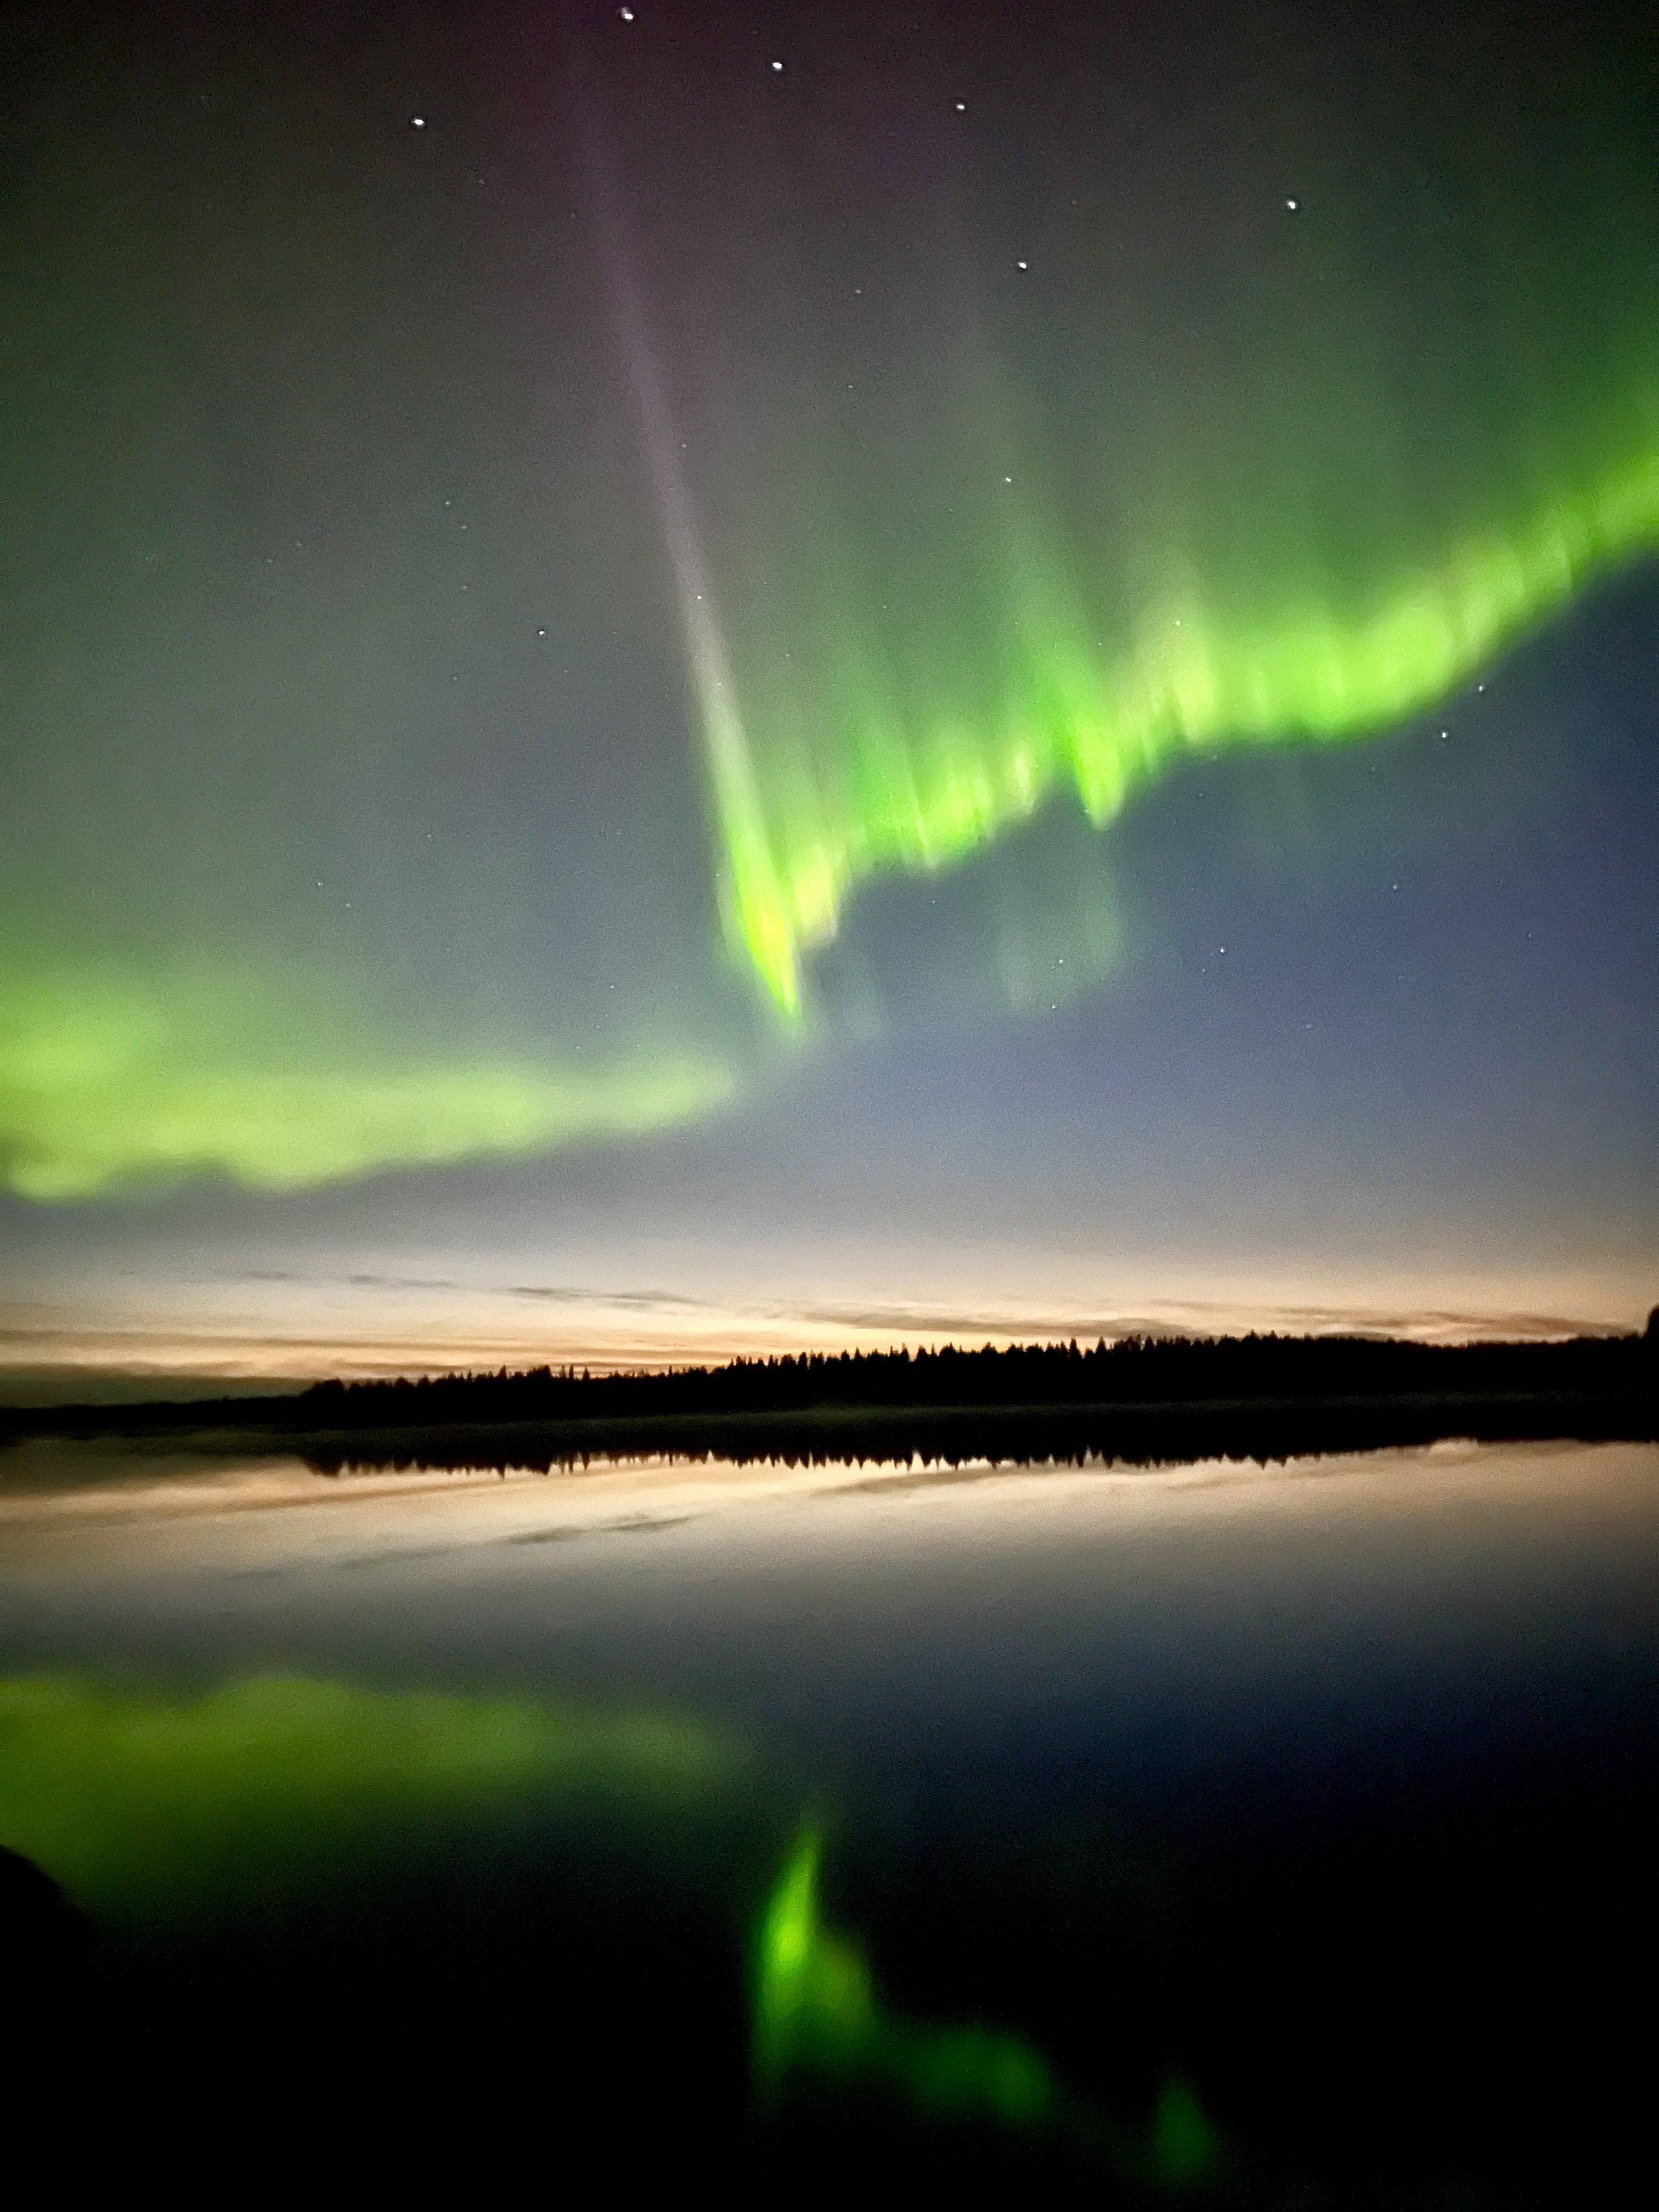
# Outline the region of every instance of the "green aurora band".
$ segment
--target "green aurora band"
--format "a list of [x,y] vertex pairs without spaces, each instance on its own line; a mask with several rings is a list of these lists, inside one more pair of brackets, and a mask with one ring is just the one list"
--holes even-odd
[[[1097,827],[1186,759],[1231,748],[1342,743],[1388,726],[1437,702],[1599,576],[1659,544],[1659,453],[1609,470],[1589,490],[1543,505],[1522,527],[1457,540],[1436,564],[1403,567],[1388,588],[1347,607],[1322,603],[1316,592],[1255,614],[1178,565],[1115,649],[1082,619],[1061,562],[1037,557],[1034,529],[1006,520],[994,604],[1004,625],[988,684],[982,652],[953,704],[909,706],[924,687],[862,629],[844,592],[788,659],[732,651],[716,684],[698,678],[727,939],[790,1029],[806,1024],[808,956],[833,938],[858,887],[884,872],[939,871],[963,862],[1069,791]],[[339,980],[287,977],[194,961],[159,973],[16,962],[0,979],[0,1186],[34,1200],[81,1200],[113,1186],[217,1172],[258,1190],[301,1188],[386,1169],[428,1167],[646,1133],[715,1111],[738,1087],[732,1066],[683,1049],[591,1064],[440,1058],[373,1039],[374,1024],[338,1012]]]
[[[1094,635],[1058,562],[1036,556],[1036,532],[1011,523],[994,600],[1005,625],[990,685],[981,666],[959,688],[973,698],[930,711],[904,705],[921,687],[860,630],[848,596],[778,674],[779,657],[732,653],[717,683],[697,681],[720,855],[720,902],[728,942],[790,1029],[806,1024],[808,957],[834,937],[859,886],[883,873],[936,872],[963,862],[1068,791],[1098,828],[1183,760],[1231,748],[1329,744],[1364,737],[1434,703],[1599,576],[1659,544],[1659,454],[1646,453],[1505,533],[1468,537],[1356,607],[1322,604],[1316,592],[1255,615],[1177,568],[1116,649]],[[323,1013],[340,985],[195,963],[156,975],[49,963],[0,975],[0,1186],[34,1200],[81,1200],[117,1185],[217,1172],[258,1190],[302,1188],[391,1168],[421,1168],[646,1133],[714,1111],[735,1092],[734,1068],[684,1049],[590,1065],[439,1058],[371,1042],[373,1024]]]
[[[836,1030],[864,945],[815,990],[812,962],[866,900],[874,969],[889,949],[873,885],[961,866],[1064,805],[1101,828],[1184,763],[1277,748],[1312,755],[1407,724],[1603,578],[1659,548],[1659,398],[1651,40],[1600,11],[1557,10],[1516,38],[1501,10],[1380,12],[1332,29],[1317,11],[1203,10],[1204,24],[1079,7],[1044,27],[895,41],[819,9],[822,63],[744,91],[714,36],[662,82],[594,50],[592,131],[614,139],[616,182],[501,204],[500,254],[465,249],[434,201],[386,260],[380,154],[326,183],[276,106],[249,174],[290,179],[274,197],[214,167],[216,121],[189,143],[110,120],[152,112],[146,40],[88,60],[70,40],[19,93],[63,185],[16,208],[9,483],[24,531],[7,605],[0,875],[0,1193],[48,1203],[206,1175],[270,1192],[638,1135],[713,1112]],[[1126,948],[1102,869],[1075,901],[1040,836],[1007,855],[1032,956],[952,945],[968,992],[1036,1007],[1112,972]],[[591,251],[608,255],[672,602],[657,611],[612,345],[589,297]],[[488,37],[467,48],[468,99],[498,101]],[[707,825],[689,814],[675,748],[697,757]],[[676,624],[689,713],[659,680]],[[649,835],[612,843],[608,788]],[[499,327],[498,376],[477,374],[477,333]],[[554,325],[540,294],[556,232],[558,294]],[[220,242],[206,252],[172,209],[191,207]],[[310,240],[339,224],[339,264]]]
[[1166,585],[1144,595],[1126,630],[1103,637],[1106,619],[1085,620],[1066,563],[1039,556],[1036,531],[1005,524],[993,603],[1000,624],[988,684],[982,665],[964,684],[936,678],[945,702],[921,705],[929,678],[863,640],[848,611],[791,647],[788,678],[739,676],[742,710],[698,683],[707,763],[721,849],[723,909],[730,945],[791,1024],[805,1016],[805,958],[835,936],[855,890],[884,872],[933,872],[960,863],[1069,790],[1097,827],[1110,823],[1134,794],[1192,757],[1233,748],[1339,744],[1398,724],[1447,696],[1505,647],[1604,574],[1659,545],[1659,447],[1646,444],[1580,488],[1548,497],[1505,527],[1469,532],[1340,599],[1328,586],[1250,605],[1237,589],[1209,589],[1193,563],[1170,562]]
[[258,1190],[298,1189],[391,1167],[420,1168],[647,1131],[709,1111],[730,1094],[732,1076],[719,1061],[683,1052],[563,1066],[516,1060],[439,1060],[366,1037],[363,1028],[322,1018],[339,989],[197,965],[157,976],[87,969],[0,975],[0,1185],[36,1201],[84,1199],[112,1185],[218,1172]]

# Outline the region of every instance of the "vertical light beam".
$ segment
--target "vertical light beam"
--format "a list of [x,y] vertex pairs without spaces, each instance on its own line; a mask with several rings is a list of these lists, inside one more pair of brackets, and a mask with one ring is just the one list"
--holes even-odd
[[589,159],[606,236],[607,272],[641,432],[695,702],[724,863],[719,885],[723,924],[731,949],[757,971],[773,1003],[793,1022],[803,1011],[798,942],[778,874],[729,653],[681,454],[683,447],[666,396],[620,210],[590,106],[586,119]]

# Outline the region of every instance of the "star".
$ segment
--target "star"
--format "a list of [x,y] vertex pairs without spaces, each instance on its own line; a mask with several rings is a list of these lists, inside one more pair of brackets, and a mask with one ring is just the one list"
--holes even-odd
[[422,114],[417,113],[410,117],[410,127],[416,131],[423,131],[427,126],[427,118]]

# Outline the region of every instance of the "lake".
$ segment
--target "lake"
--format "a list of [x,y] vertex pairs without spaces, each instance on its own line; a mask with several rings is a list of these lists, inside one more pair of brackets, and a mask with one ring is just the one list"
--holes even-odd
[[1037,2191],[1048,2202],[1498,2205],[1589,2202],[1643,2145],[1650,2052],[1626,2025],[1650,1988],[1659,1669],[1659,1449],[1625,1445],[1435,1448],[1262,1465],[799,1468],[638,1462],[574,1473],[345,1474],[38,1443],[0,1455],[0,1839],[58,1883],[73,1916],[14,1881],[33,1979],[18,2054],[41,2127],[73,2130],[77,2158],[220,2172],[227,2157],[418,2183],[608,2162],[616,2188],[714,2175],[728,2193]]

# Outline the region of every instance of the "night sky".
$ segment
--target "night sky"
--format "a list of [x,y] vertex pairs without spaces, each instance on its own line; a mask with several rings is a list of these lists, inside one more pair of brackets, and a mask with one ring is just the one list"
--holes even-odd
[[1659,1292],[1659,40],[1647,9],[1200,5],[312,4],[8,7],[0,40],[0,1370],[13,1395],[171,1376],[294,1374],[1177,1328],[1373,1326],[1442,1334],[1638,1325]]

